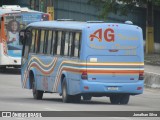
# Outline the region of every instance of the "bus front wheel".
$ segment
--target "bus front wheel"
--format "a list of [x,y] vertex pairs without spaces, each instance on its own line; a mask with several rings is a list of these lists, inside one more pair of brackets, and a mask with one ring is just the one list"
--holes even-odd
[[43,91],[40,91],[36,89],[36,86],[34,78],[33,77],[32,90],[32,91],[34,99],[41,100],[43,96]]

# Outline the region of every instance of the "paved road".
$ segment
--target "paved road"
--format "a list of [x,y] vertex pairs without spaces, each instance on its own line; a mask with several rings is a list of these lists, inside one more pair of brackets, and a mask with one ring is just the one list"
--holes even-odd
[[92,101],[86,102],[88,101],[83,101],[79,104],[66,103],[62,103],[62,101],[61,97],[57,94],[44,94],[43,100],[35,100],[33,99],[31,90],[23,89],[21,88],[21,84],[19,71],[11,70],[10,69],[9,73],[0,73],[0,111],[160,111],[160,90],[150,89],[145,89],[144,94],[136,96],[131,96],[130,101],[128,105],[111,105],[109,99],[110,98],[105,97],[97,98],[93,98]]

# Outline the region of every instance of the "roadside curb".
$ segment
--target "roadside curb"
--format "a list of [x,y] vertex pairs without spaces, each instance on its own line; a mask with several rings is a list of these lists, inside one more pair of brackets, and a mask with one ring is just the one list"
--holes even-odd
[[155,61],[157,62],[149,61],[145,60],[145,64],[150,65],[156,66],[160,66],[160,62]]
[[145,82],[144,83],[145,87],[153,88],[157,88],[160,89],[160,74],[156,73],[149,72],[145,72]]

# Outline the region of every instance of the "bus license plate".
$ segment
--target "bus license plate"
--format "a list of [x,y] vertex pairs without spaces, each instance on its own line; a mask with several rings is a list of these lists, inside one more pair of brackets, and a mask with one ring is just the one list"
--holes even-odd
[[108,87],[108,90],[118,90],[118,87]]

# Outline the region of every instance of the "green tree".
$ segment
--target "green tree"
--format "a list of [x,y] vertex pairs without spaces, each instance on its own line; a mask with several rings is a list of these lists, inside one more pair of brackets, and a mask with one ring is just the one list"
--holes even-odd
[[150,54],[154,53],[154,35],[153,18],[153,6],[160,6],[160,0],[89,0],[89,3],[98,7],[101,11],[101,17],[105,19],[107,18],[108,13],[112,12],[117,13],[119,10],[120,15],[127,15],[130,11],[135,10],[132,8],[139,7],[143,7],[147,8],[147,12],[146,19],[147,17],[146,24],[146,54]]
[[[106,18],[109,12],[110,14],[110,12],[117,13],[119,10],[120,14],[121,15],[126,15],[130,12],[132,11],[135,6],[140,7],[146,7],[147,1],[148,0],[89,0],[89,4],[95,5],[95,6],[101,10],[101,17],[105,19],[106,19]],[[160,6],[160,0],[152,0],[154,5]]]

